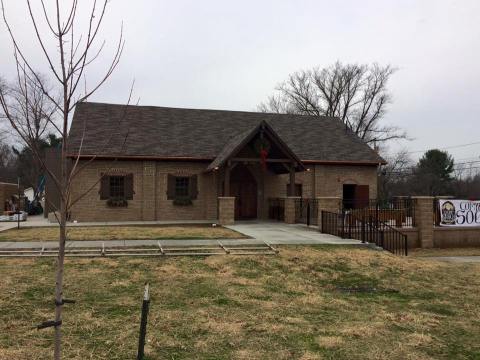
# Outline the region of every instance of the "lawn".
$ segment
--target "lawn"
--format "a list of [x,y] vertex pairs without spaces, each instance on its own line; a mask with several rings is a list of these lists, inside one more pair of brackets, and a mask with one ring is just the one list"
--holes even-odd
[[[324,246],[320,247],[280,247],[280,255],[248,257],[220,256],[204,258],[125,258],[67,259],[65,297],[78,300],[76,305],[65,305],[64,328],[64,359],[134,359],[136,353],[141,301],[144,283],[149,282],[151,286],[151,302],[146,351],[149,359],[468,359],[480,359],[480,266],[473,264],[451,264],[422,259],[399,257],[373,250]],[[51,357],[53,329],[34,331],[33,326],[52,317],[54,259],[0,259],[0,266],[0,359],[43,359]],[[343,291],[353,287],[376,290],[372,292]]]
[[480,256],[480,248],[436,248],[426,249],[418,248],[410,251],[410,256],[421,257],[447,256]]
[[[67,228],[67,234],[68,240],[128,240],[151,239],[155,240],[162,239],[211,239],[234,238],[244,238],[244,235],[230,229],[219,226],[215,227],[204,225],[184,225],[180,226],[83,226],[85,227],[76,226]],[[12,229],[0,232],[0,241],[58,241],[59,235],[59,227],[33,227],[29,228]]]

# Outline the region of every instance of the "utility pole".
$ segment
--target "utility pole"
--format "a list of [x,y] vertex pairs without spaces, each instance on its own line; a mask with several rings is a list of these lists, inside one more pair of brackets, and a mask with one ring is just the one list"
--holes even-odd
[[18,194],[17,211],[17,228],[19,231],[20,227],[20,177],[17,177],[17,190]]

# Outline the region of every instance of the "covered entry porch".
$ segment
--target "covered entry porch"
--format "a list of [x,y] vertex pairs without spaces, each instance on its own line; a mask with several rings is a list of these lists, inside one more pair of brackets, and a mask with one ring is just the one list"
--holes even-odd
[[283,174],[288,174],[289,180],[287,187],[287,196],[294,196],[296,192],[295,173],[307,170],[298,157],[266,122],[261,123],[243,134],[231,139],[219,155],[209,166],[207,170],[215,173],[217,179],[218,207],[218,217],[221,224],[231,224],[235,221],[241,220],[268,219],[268,194],[274,194],[279,191],[278,187],[281,182],[278,177]]

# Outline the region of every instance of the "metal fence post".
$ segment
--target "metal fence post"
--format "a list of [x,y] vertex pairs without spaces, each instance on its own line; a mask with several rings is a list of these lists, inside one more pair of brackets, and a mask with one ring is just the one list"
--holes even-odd
[[405,234],[404,236],[405,252],[405,256],[408,256],[408,238]]
[[307,226],[310,226],[310,215],[311,211],[310,206],[310,201],[308,201],[307,204],[307,222],[306,220]]
[[345,213],[342,209],[341,216],[341,236],[339,237],[344,238],[345,238]]
[[362,243],[365,243],[365,234],[366,236],[365,232],[366,228],[365,230],[365,221],[361,221],[361,239]]
[[137,360],[144,360],[144,348],[146,335],[147,321],[149,309],[150,296],[149,293],[149,286],[148,282],[145,286],[144,295],[142,305],[141,321],[140,328],[139,343],[138,345]]

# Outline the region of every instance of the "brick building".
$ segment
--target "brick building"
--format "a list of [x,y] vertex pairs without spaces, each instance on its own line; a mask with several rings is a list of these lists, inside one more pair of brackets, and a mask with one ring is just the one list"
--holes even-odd
[[73,183],[73,201],[85,193],[72,209],[71,219],[81,221],[156,220],[218,220],[219,206],[230,207],[235,219],[264,219],[268,217],[268,199],[290,196],[309,198],[330,196],[341,197],[353,203],[360,203],[377,196],[377,167],[385,161],[337,118],[246,112],[169,108],[145,106],[130,106],[96,103],[82,103],[77,105],[71,126],[69,154],[74,161],[79,153],[78,173]]

